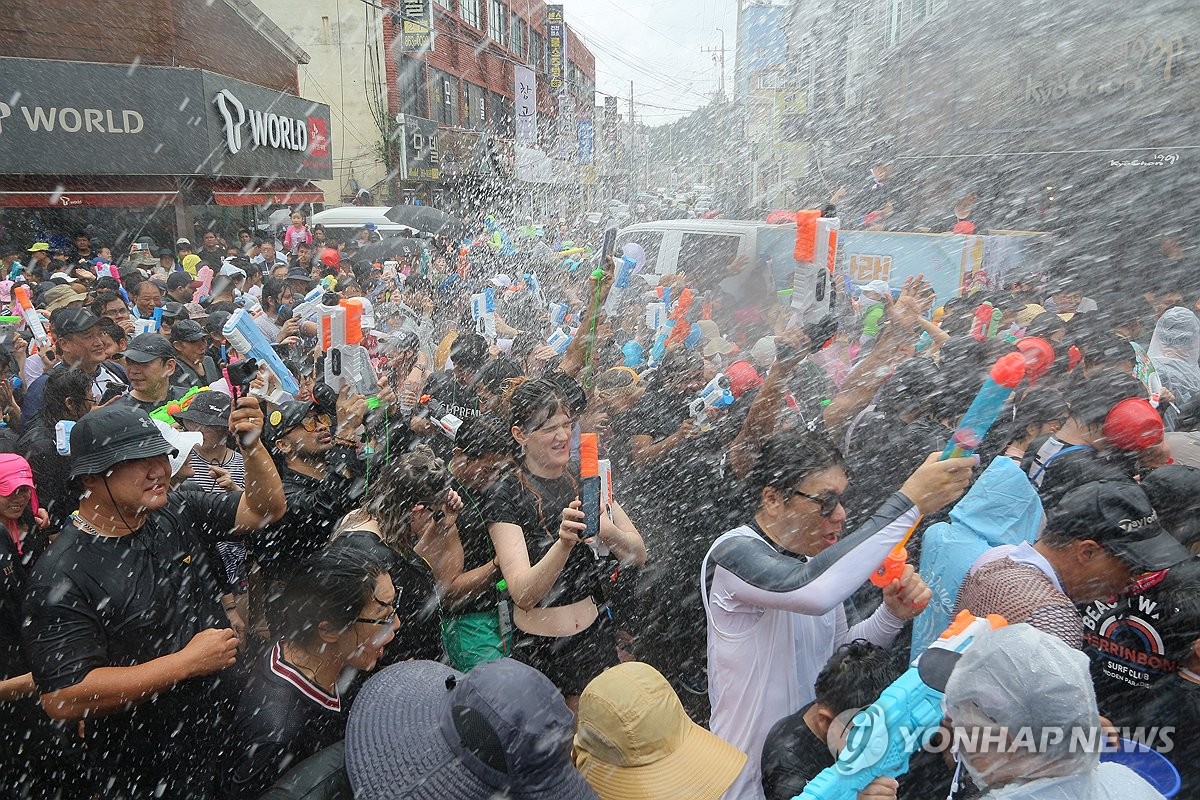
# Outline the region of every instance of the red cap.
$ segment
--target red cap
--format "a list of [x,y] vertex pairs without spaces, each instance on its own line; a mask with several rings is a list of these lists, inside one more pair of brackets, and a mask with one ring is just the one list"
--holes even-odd
[[764,381],[750,362],[742,360],[731,363],[726,369],[724,373],[730,382],[730,390],[735,399],[739,399],[745,392],[761,387]]
[[1104,435],[1111,445],[1123,451],[1139,451],[1158,444],[1164,439],[1164,424],[1157,410],[1145,398],[1126,398],[1115,405],[1106,416],[1103,428]]
[[991,379],[1001,386],[1010,389],[1015,388],[1021,381],[1025,375],[1026,363],[1024,355],[1020,353],[1010,353],[997,360],[991,369],[989,375]]
[[1052,366],[1056,356],[1053,346],[1046,340],[1040,337],[1026,337],[1016,341],[1016,347],[1025,358],[1026,366],[1026,377],[1032,382],[1044,375]]

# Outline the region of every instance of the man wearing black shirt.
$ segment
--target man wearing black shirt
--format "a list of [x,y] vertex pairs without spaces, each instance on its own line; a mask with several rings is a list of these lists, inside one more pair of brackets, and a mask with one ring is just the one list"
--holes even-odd
[[486,341],[482,336],[472,332],[458,334],[451,347],[450,356],[453,368],[435,374],[431,378],[425,393],[443,403],[452,414],[464,420],[479,413],[479,400],[474,386],[476,374],[488,359],[488,349]]
[[126,362],[126,369],[131,388],[129,393],[116,402],[123,405],[139,408],[148,414],[171,400],[179,399],[184,393],[172,386],[172,377],[176,370],[175,352],[166,338],[156,333],[144,333],[133,337],[127,350],[122,353]]
[[221,374],[213,359],[207,353],[209,337],[198,322],[191,320],[182,320],[171,326],[170,343],[174,350],[177,366],[171,381],[173,386],[186,391],[191,388],[209,386],[220,379]]
[[331,538],[337,523],[344,515],[360,506],[366,489],[366,462],[358,457],[353,436],[363,423],[367,410],[366,399],[343,390],[337,404],[336,436],[331,429],[335,421],[312,402],[288,401],[269,414],[264,437],[276,456],[287,504],[287,514],[277,523],[250,539],[250,549],[257,559],[264,578],[270,583],[285,581],[304,558],[320,550]]
[[218,600],[222,591],[206,551],[205,540],[251,532],[282,517],[285,501],[276,468],[259,440],[263,415],[255,398],[241,398],[230,420],[230,430],[241,441],[248,489],[242,493],[214,494],[182,491],[169,495],[171,447],[143,411],[126,407],[101,408],[84,416],[71,431],[72,475],[80,477],[85,488],[77,514],[32,570],[26,590],[24,644],[45,711],[52,719],[69,722],[86,720],[87,766],[97,791],[106,797],[210,798],[217,747],[221,743],[235,685],[227,669],[235,663],[238,641]]
[[[107,338],[101,333],[100,318],[87,309],[65,308],[51,314],[51,326],[56,337],[55,349],[59,357],[51,371],[69,367],[77,367],[93,378],[91,390],[93,399],[99,401],[108,389],[115,384],[124,385],[128,380],[119,366],[105,360],[107,356]],[[22,426],[26,428],[42,407],[48,371],[31,383],[22,402]]]

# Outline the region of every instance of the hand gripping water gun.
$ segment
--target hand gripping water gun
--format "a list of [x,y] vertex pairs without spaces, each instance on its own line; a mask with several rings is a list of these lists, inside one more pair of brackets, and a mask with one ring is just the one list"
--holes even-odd
[[734,399],[731,389],[731,381],[726,375],[719,373],[688,403],[688,411],[694,423],[703,431],[708,431],[712,427],[706,411],[710,408],[721,408],[733,405]]
[[429,395],[423,395],[418,403],[427,410],[429,420],[439,428],[451,441],[455,440],[457,432],[463,421],[458,417],[449,411],[443,403]]
[[301,303],[297,304],[293,309],[292,316],[301,321],[319,314],[323,307],[322,300],[326,291],[324,285],[318,285],[308,292],[304,297]]
[[964,610],[957,616],[949,627],[914,661],[912,666],[880,694],[879,699],[855,715],[848,730],[846,745],[833,765],[825,769],[808,782],[803,792],[792,800],[856,800],[858,793],[878,777],[896,777],[907,773],[910,757],[939,727],[944,717],[942,706],[946,682],[962,654],[986,631],[1007,626],[1007,621],[997,614],[979,618]]
[[294,396],[299,393],[300,387],[292,375],[245,308],[237,309],[224,326],[222,333],[230,345],[244,358],[253,358],[269,368],[284,391]]
[[27,288],[23,286],[18,286],[13,289],[12,294],[16,304],[38,347],[44,349],[49,349],[53,343],[52,339],[32,303]]
[[362,345],[363,335],[361,326],[362,306],[351,299],[343,300],[339,306],[323,306],[320,329],[320,342],[324,358],[324,382],[336,392],[345,386],[355,393],[367,397],[368,406],[377,409],[379,402],[376,396],[379,392],[378,377],[371,362],[368,350]]
[[609,548],[599,540],[601,514],[610,514],[612,500],[611,495],[611,463],[606,459],[599,459],[598,433],[581,433],[580,438],[580,498],[587,528],[583,535],[598,557],[609,555]]
[[477,332],[486,338],[489,343],[494,343],[496,338],[495,299],[494,289],[488,288],[481,292],[471,296],[471,302],[472,316],[475,322]]
[[[944,460],[972,455],[978,447],[1025,374],[1026,370],[1026,356],[1020,352],[1004,355],[994,363],[983,385],[975,397],[939,459]],[[902,575],[908,558],[906,544],[919,525],[919,521],[891,551],[883,564],[870,578],[873,585],[882,588],[887,586]]]

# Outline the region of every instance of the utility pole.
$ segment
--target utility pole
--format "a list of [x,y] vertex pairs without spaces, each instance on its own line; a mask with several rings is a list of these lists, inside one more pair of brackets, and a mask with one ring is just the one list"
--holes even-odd
[[637,182],[636,177],[636,165],[638,161],[635,155],[636,147],[636,134],[634,104],[634,82],[630,80],[629,109],[629,177],[631,188],[636,187]]
[[725,42],[725,35],[722,28],[715,29],[721,34],[721,45],[719,49],[713,48],[702,48],[702,52],[713,54],[713,61],[719,64],[719,82],[718,99],[724,100],[725,96],[725,55],[726,51]]

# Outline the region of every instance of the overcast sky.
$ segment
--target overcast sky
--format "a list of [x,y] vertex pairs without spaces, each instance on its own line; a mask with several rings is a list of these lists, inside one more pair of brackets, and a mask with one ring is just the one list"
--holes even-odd
[[636,105],[636,111],[647,125],[666,124],[709,102],[717,90],[719,71],[707,49],[720,49],[722,27],[725,33],[726,90],[732,91],[737,0],[562,0],[566,24],[585,40],[596,57],[598,92],[619,95],[622,115],[628,112],[629,83],[634,82],[634,102],[651,105]]

